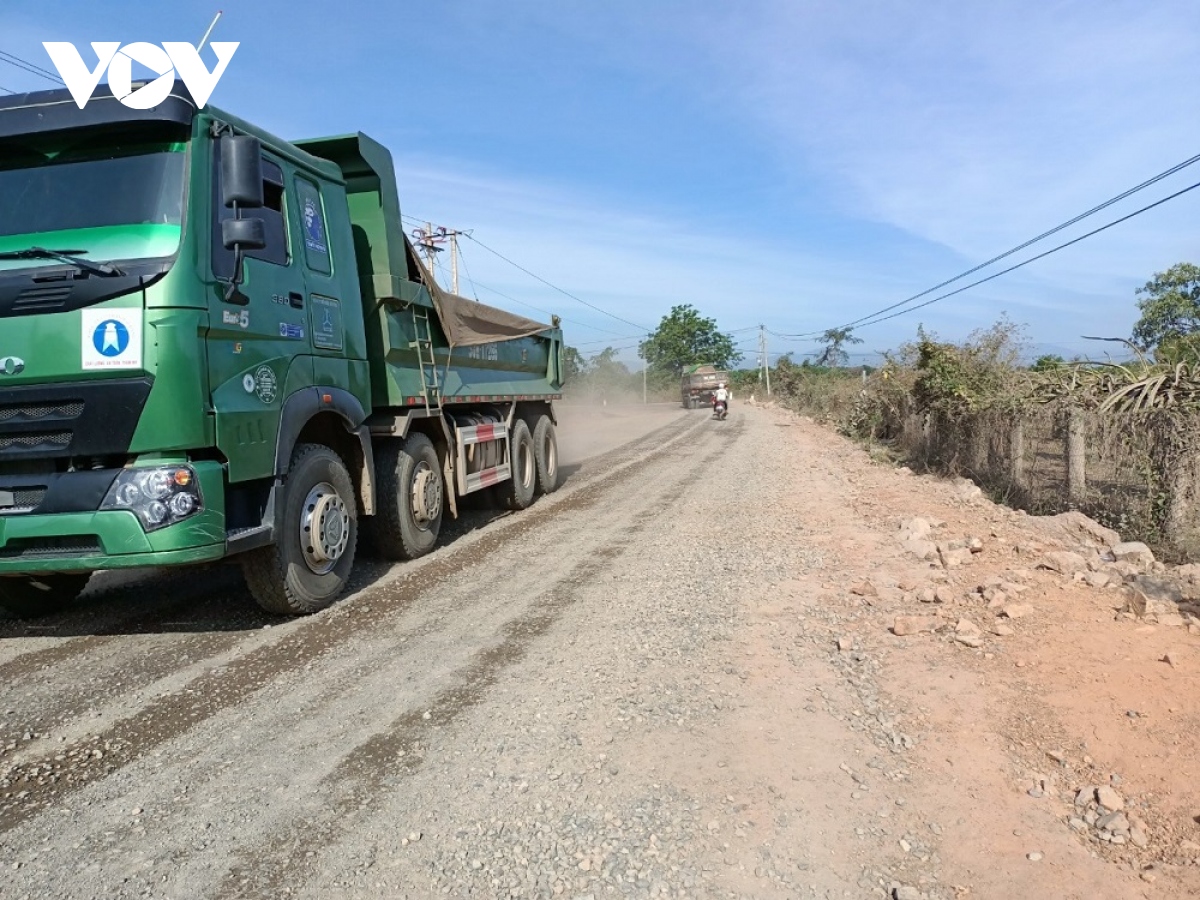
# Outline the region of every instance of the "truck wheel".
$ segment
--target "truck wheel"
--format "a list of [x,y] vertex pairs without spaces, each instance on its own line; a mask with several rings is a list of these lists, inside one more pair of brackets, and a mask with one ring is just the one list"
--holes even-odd
[[375,516],[366,522],[374,549],[387,560],[412,560],[431,552],[437,540],[444,511],[444,484],[437,453],[430,439],[424,434],[412,433],[404,441],[385,441],[376,452],[376,470],[378,482],[378,508]]
[[0,579],[0,607],[20,618],[32,618],[60,611],[75,601],[85,588],[91,573],[70,573],[64,574],[7,578]]
[[537,420],[533,433],[533,440],[535,455],[537,486],[536,493],[545,494],[554,492],[559,485],[558,452],[555,426],[548,415],[543,415]]
[[302,615],[316,612],[332,604],[346,588],[353,565],[357,538],[357,507],[354,486],[345,465],[331,449],[318,444],[301,444],[294,450],[282,500],[277,508],[276,545],[244,554],[242,564],[244,578],[254,598],[265,611],[283,615]]
[[533,439],[525,420],[517,419],[514,423],[510,438],[510,461],[511,479],[496,486],[496,496],[504,507],[511,510],[521,510],[529,507],[534,499],[537,477],[536,457]]

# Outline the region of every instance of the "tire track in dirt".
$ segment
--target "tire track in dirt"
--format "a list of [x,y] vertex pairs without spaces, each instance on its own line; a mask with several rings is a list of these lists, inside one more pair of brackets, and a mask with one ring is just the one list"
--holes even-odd
[[[438,693],[425,709],[410,709],[353,749],[321,783],[326,798],[318,815],[307,814],[303,823],[288,822],[283,830],[262,835],[254,845],[240,849],[241,862],[230,871],[214,895],[222,900],[287,895],[305,886],[320,861],[310,848],[329,846],[351,818],[369,814],[379,806],[396,780],[419,771],[425,760],[418,750],[433,729],[451,726],[489,698],[488,690],[499,682],[507,669],[522,661],[537,639],[545,635],[577,600],[579,583],[592,580],[611,567],[654,521],[671,513],[672,504],[710,474],[710,466],[728,451],[729,439],[711,448],[670,486],[627,511],[623,517],[631,522],[606,531],[624,536],[587,553],[587,558],[536,597],[522,614],[506,623],[501,629],[500,642],[479,650],[471,660],[451,675],[450,685]],[[745,427],[741,416],[721,433],[736,442]],[[614,491],[621,485],[609,484]]]
[[181,689],[148,701],[137,711],[85,740],[55,746],[54,750],[20,760],[0,776],[0,834],[5,833],[56,801],[123,768],[139,756],[194,727],[219,712],[239,704],[284,673],[299,670],[358,635],[368,633],[398,610],[410,606],[458,571],[519,540],[522,535],[564,512],[591,508],[605,499],[611,490],[632,477],[657,456],[703,426],[705,421],[684,418],[603,456],[580,485],[534,507],[467,542],[446,548],[425,562],[401,567],[407,577],[371,588],[371,609],[355,616],[321,615],[298,622],[284,636],[199,675]]

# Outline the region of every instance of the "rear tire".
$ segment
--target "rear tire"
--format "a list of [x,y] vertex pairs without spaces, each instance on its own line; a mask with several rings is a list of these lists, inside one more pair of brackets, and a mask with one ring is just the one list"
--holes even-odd
[[538,418],[533,431],[536,471],[536,493],[540,495],[554,492],[559,485],[558,451],[555,425],[548,415],[543,415]]
[[68,573],[61,574],[0,579],[0,607],[20,618],[35,618],[59,612],[74,602],[86,587],[92,573]]
[[394,561],[412,560],[429,553],[435,546],[442,522],[445,499],[444,481],[436,451],[428,436],[414,432],[402,441],[389,441],[376,452],[376,467],[379,505],[375,516],[366,520],[364,526],[369,533],[372,546],[383,558]]
[[356,495],[353,483],[343,462],[330,448],[316,444],[301,444],[294,449],[275,524],[276,544],[242,555],[242,569],[247,586],[259,605],[268,612],[283,615],[304,615],[313,613],[332,605],[345,590],[353,566],[358,532]]
[[523,419],[516,419],[510,437],[510,479],[495,486],[496,495],[504,507],[510,510],[522,510],[528,508],[534,500],[537,478],[537,468],[534,442],[527,424]]

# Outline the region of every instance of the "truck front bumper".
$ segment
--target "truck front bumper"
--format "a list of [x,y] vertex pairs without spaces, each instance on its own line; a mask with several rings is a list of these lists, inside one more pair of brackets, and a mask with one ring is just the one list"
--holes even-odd
[[223,472],[219,463],[189,463],[196,474],[204,500],[203,509],[184,520],[151,532],[145,531],[136,515],[128,510],[114,510],[34,514],[0,515],[0,576],[41,573],[94,571],[107,569],[189,564],[222,558],[226,551],[225,517],[223,510]]

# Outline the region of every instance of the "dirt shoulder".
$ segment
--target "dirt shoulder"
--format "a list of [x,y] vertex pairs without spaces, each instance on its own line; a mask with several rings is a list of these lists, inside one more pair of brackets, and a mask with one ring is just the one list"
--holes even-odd
[[[826,639],[851,646],[838,657],[863,653],[878,666],[878,685],[913,740],[911,798],[938,831],[939,883],[976,896],[1087,897],[1193,897],[1200,894],[1200,800],[1194,775],[1200,761],[1195,727],[1200,706],[1200,640],[1185,616],[1163,614],[1160,622],[1129,614],[1126,578],[1164,579],[1173,574],[1143,559],[1137,565],[1113,561],[1112,539],[1077,516],[1037,518],[991,504],[972,484],[910,474],[872,461],[859,447],[799,417],[773,410],[774,425],[787,427],[815,521],[824,524],[815,539],[838,559],[824,599],[840,620]],[[1102,807],[1095,795],[1101,787],[1111,807]]]

